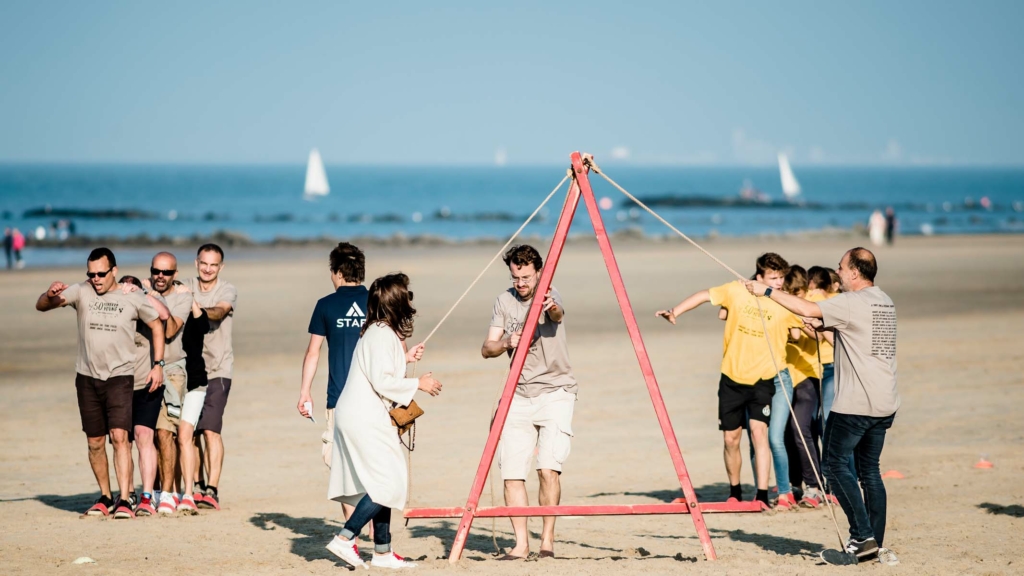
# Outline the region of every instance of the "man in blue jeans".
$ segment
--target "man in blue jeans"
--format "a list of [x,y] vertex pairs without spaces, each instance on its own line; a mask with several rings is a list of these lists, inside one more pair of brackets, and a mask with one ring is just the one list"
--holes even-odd
[[[873,283],[878,268],[875,257],[869,250],[858,247],[845,252],[838,269],[844,292],[830,299],[815,303],[770,289],[758,281],[747,282],[747,289],[756,296],[766,296],[798,315],[805,317],[808,326],[823,331],[826,338],[834,341],[836,396],[825,429],[823,471],[849,521],[851,534],[844,552],[860,561],[876,558],[884,565],[895,565],[899,563],[894,552],[883,547],[886,521],[886,492],[880,475],[879,461],[886,433],[891,426],[900,404],[897,388],[896,335],[896,309],[891,299]],[[825,550],[821,557],[829,563],[845,563],[846,558],[830,557]],[[848,467],[852,456],[855,464],[855,472]]]

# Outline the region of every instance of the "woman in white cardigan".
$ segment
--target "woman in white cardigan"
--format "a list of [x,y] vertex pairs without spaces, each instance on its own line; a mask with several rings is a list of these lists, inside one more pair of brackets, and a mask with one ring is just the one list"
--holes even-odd
[[[405,378],[407,357],[403,341],[412,334],[415,311],[411,304],[413,293],[408,290],[409,279],[405,274],[397,273],[377,278],[369,287],[367,319],[356,347],[346,384],[335,408],[334,444],[329,486],[329,498],[356,506],[341,531],[326,548],[352,566],[368,567],[357,552],[356,539],[362,529],[372,521],[375,548],[371,565],[390,568],[407,568],[415,565],[395,555],[391,548],[390,517],[392,508],[403,509],[407,501],[408,469],[398,435],[388,413],[393,405],[408,406],[418,389],[436,397],[441,391],[441,384],[428,373],[418,378]],[[418,345],[409,355],[417,359],[422,355],[422,345]]]

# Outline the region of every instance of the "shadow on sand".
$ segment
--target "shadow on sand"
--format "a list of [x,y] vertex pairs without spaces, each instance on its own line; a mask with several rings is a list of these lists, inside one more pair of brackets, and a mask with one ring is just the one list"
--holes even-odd
[[329,560],[339,567],[353,570],[355,569],[326,550],[325,546],[341,528],[340,524],[324,520],[326,519],[309,517],[297,518],[281,513],[257,513],[249,519],[250,523],[263,531],[275,530],[279,527],[289,530],[296,535],[291,541],[291,552],[311,562],[317,560]]
[[[671,502],[675,499],[683,496],[681,489],[665,489],[642,492],[605,492],[588,495],[587,498],[594,498],[612,496],[642,497],[650,498],[664,502]],[[716,502],[728,500],[730,487],[725,481],[701,486],[694,488],[699,501]],[[742,485],[743,493],[748,497],[754,494],[756,489],[751,485]]]
[[977,507],[985,510],[990,514],[1005,515],[1017,518],[1024,518],[1024,506],[1018,505],[1013,505],[1005,506],[987,502],[977,505]]
[[38,501],[46,505],[56,509],[81,515],[94,503],[99,496],[99,491],[72,495],[64,495],[46,494],[21,498],[16,498],[0,500],[0,504],[8,502],[33,501]]

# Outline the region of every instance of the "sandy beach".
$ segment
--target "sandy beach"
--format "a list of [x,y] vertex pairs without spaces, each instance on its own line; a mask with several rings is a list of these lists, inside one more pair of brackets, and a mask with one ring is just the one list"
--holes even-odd
[[[309,316],[316,299],[330,292],[326,249],[311,248],[261,260],[228,253],[223,277],[237,285],[234,387],[225,417],[226,460],[220,489],[223,510],[192,517],[159,517],[122,521],[78,518],[98,494],[87,461],[73,384],[76,347],[75,317],[70,311],[36,312],[32,304],[52,281],[84,281],[84,266],[0,273],[0,574],[330,574],[345,570],[323,547],[340,528],[340,506],[326,499],[327,471],[319,455],[322,427],[300,417],[295,408]],[[887,481],[889,521],[886,545],[900,554],[901,567],[860,566],[861,573],[952,574],[1020,574],[1024,569],[1020,548],[1024,538],[1024,380],[1024,355],[1017,332],[1024,321],[1024,236],[902,238],[895,247],[878,250],[878,283],[897,304],[899,381],[903,403],[882,455],[882,470],[899,470],[906,478]],[[452,568],[445,558],[457,521],[394,521],[395,550],[421,562],[418,570],[492,575],[553,573],[607,576],[620,573],[769,574],[855,573],[819,564],[818,551],[837,545],[835,531],[824,509],[795,512],[705,516],[720,560],[706,562],[689,516],[566,518],[558,521],[557,559],[517,563],[495,562],[490,519],[476,521],[462,562]],[[575,438],[563,478],[563,504],[667,502],[681,494],[596,244],[576,241],[567,247],[554,281],[565,300],[568,345],[581,390],[574,423]],[[617,257],[696,490],[704,501],[724,500],[728,495],[715,407],[723,328],[710,305],[687,315],[674,328],[652,314],[697,290],[730,281],[730,276],[709,259],[681,243],[628,241],[615,244]],[[508,286],[508,274],[498,262],[429,343],[419,372],[432,371],[445,385],[440,398],[419,400],[427,413],[420,421],[413,463],[413,506],[463,506],[482,450],[491,408],[505,376],[506,362],[479,357],[494,297]],[[411,276],[419,313],[413,343],[426,335],[497,249],[490,246],[368,248],[367,279],[398,269]],[[778,251],[792,263],[835,266],[844,251],[862,241],[840,238],[808,240],[776,238],[708,242],[707,247],[730,266],[748,274],[761,251]],[[325,352],[314,388],[317,415],[322,414],[327,374]],[[512,546],[510,525],[503,518],[495,524],[498,545]],[[183,273],[191,272],[192,247],[176,250]],[[125,266],[119,272],[146,276],[146,266]],[[995,464],[991,470],[972,467],[983,455]],[[747,463],[742,471],[747,495],[753,492]],[[72,565],[82,555],[96,559],[95,565]],[[532,519],[529,526],[539,538],[540,519]],[[528,484],[535,504],[536,478]],[[487,489],[481,504],[492,503]]]

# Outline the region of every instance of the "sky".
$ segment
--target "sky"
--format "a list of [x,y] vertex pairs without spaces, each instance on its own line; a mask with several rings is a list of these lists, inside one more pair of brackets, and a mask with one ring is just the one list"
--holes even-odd
[[795,165],[1024,165],[1024,33],[1024,2],[865,1],[851,2],[436,2],[6,2],[0,5],[0,162],[301,164],[314,146],[328,164],[415,165],[564,164],[572,150],[592,151],[600,162],[642,165],[769,165],[784,151]]

